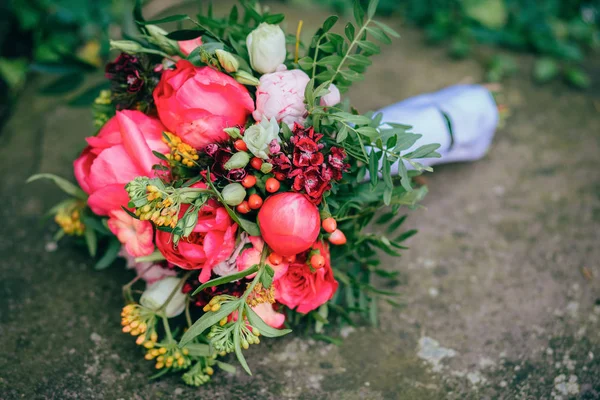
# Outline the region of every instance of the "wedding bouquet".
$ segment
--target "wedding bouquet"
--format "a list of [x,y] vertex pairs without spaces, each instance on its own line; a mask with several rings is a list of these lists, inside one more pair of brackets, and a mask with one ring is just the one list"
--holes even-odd
[[[72,197],[53,208],[59,238],[66,234],[85,241],[92,257],[101,253],[95,268],[107,268],[120,255],[138,276],[123,288],[126,304],[121,313],[123,330],[134,337],[160,374],[183,371],[183,381],[194,386],[207,382],[215,366],[230,371],[234,368],[221,359],[234,352],[242,367],[250,373],[243,351],[266,337],[281,337],[302,324],[319,339],[336,340],[324,334],[331,324],[351,324],[361,317],[376,323],[378,300],[392,301],[393,292],[377,288],[371,282],[374,275],[394,281],[395,273],[379,266],[378,251],[396,255],[413,231],[395,233],[406,217],[399,212],[402,206],[414,207],[427,191],[411,179],[427,168],[416,159],[438,157],[435,143],[407,152],[420,137],[402,124],[383,123],[381,115],[361,114],[339,98],[353,82],[361,80],[372,57],[397,34],[388,26],[373,19],[378,2],[372,1],[365,11],[358,4],[354,10],[355,23],[348,23],[341,34],[331,31],[339,18],[330,16],[307,44],[300,42],[301,21],[295,35],[286,35],[279,26],[285,16],[271,13],[252,2],[243,1],[225,18],[214,17],[211,10],[194,18],[180,14],[153,21],[144,21],[139,4],[134,12],[140,36],[110,43],[122,53],[105,68],[112,89],[101,92],[93,107],[98,133],[86,139],[87,146],[73,164],[78,187],[54,175],[40,174],[30,179],[50,178]],[[191,27],[168,33],[157,25],[176,20]],[[389,224],[372,232],[365,230],[378,212],[377,224]],[[133,285],[146,281],[143,293]]]

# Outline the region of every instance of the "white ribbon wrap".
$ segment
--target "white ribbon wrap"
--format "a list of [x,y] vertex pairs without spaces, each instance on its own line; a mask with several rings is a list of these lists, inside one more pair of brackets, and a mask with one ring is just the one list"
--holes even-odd
[[[418,159],[419,163],[428,166],[445,163],[477,160],[484,156],[490,145],[499,120],[498,109],[491,93],[481,85],[455,85],[433,93],[424,94],[410,98],[377,111],[383,114],[383,122],[399,123],[412,126],[411,132],[424,135],[405,153],[412,151],[425,144],[437,143],[441,145],[437,151],[441,154],[441,158]],[[398,161],[390,168],[393,175],[398,174]],[[444,114],[447,116],[452,130],[451,134]],[[406,163],[407,169],[412,169],[411,165]]]

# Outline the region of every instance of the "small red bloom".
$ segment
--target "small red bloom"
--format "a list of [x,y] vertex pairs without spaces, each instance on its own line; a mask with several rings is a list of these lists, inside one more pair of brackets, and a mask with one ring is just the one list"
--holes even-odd
[[301,138],[296,143],[293,155],[293,162],[294,166],[299,167],[306,167],[312,165],[320,165],[324,162],[324,158],[323,154],[319,152],[318,144],[311,139],[307,138]]

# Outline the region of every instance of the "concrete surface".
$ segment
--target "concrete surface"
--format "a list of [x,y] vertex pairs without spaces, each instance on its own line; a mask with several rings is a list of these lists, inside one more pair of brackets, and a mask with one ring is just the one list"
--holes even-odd
[[[72,177],[71,163],[92,130],[89,110],[66,108],[54,99],[37,97],[33,86],[24,94],[0,136],[0,192],[2,196],[0,235],[0,399],[193,399],[600,399],[600,123],[598,87],[585,93],[573,91],[560,84],[539,88],[524,76],[514,78],[505,85],[505,95],[513,114],[505,129],[498,133],[490,153],[480,162],[439,167],[426,178],[431,189],[422,209],[410,213],[409,226],[420,229],[402,258],[384,258],[390,269],[402,271],[400,290],[405,308],[398,310],[382,305],[380,328],[345,329],[341,335],[346,339],[340,347],[296,336],[267,340],[247,354],[255,375],[217,373],[211,384],[201,388],[187,388],[177,375],[148,383],[152,368],[129,336],[120,333],[121,286],[133,275],[119,264],[102,272],[94,271],[84,249],[65,241],[55,251],[50,244],[54,227],[39,222],[44,212],[63,197],[60,191],[47,182],[23,186],[27,176],[42,171]],[[374,109],[419,93],[436,90],[470,77],[476,80],[483,74],[476,61],[450,62],[443,50],[423,47],[420,34],[403,27],[403,37],[377,58],[365,81],[352,90],[351,97],[360,110]],[[306,21],[324,19],[316,10],[291,9],[290,28],[301,17]],[[589,66],[598,78],[599,64],[591,62]],[[522,57],[521,66],[532,61]]]

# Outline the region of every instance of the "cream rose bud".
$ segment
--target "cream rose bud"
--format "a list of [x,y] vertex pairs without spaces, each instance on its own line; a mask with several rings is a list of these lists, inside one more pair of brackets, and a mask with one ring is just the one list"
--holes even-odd
[[298,69],[286,70],[286,66],[281,66],[275,72],[263,75],[260,79],[260,83],[256,92],[256,108],[252,115],[256,121],[260,121],[264,118],[274,118],[279,122],[283,122],[292,127],[295,122],[302,124],[305,120],[307,112],[304,100],[304,95],[306,87],[310,79],[306,73]]
[[328,89],[329,93],[321,97],[320,101],[320,105],[324,107],[331,107],[340,103],[341,99],[341,97],[339,89],[333,84],[331,84]]
[[260,122],[246,129],[243,138],[243,140],[247,146],[249,151],[257,157],[264,159],[269,159],[269,144],[274,140],[280,143],[279,132],[280,128],[276,119],[274,118],[269,119],[265,118]]
[[285,61],[286,55],[286,51],[285,34],[278,25],[274,25],[262,23],[247,36],[246,42],[252,68],[258,72],[264,74],[273,72]]
[[217,49],[215,52],[221,66],[226,72],[232,73],[237,71],[239,67],[239,63],[237,59],[230,53],[221,49]]
[[[171,294],[181,283],[181,279],[174,277],[165,277],[165,278],[148,286],[141,296],[140,304],[155,311],[159,310],[167,300]],[[186,299],[186,295],[182,293],[180,287],[175,293],[167,305],[164,310],[165,314],[169,319],[180,314],[184,311]]]

